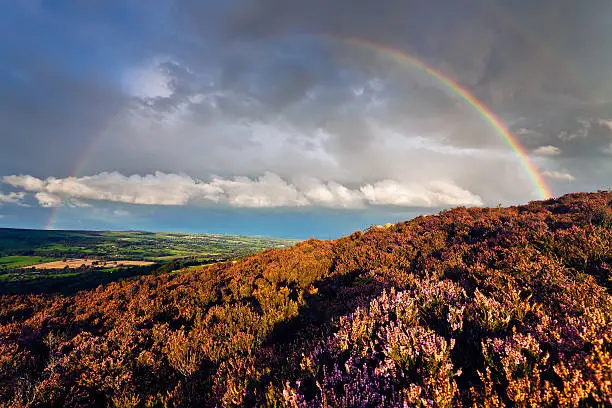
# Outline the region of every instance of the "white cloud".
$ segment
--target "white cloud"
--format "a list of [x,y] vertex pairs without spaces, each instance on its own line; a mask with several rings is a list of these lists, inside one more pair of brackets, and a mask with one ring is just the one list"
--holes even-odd
[[550,145],[546,145],[548,146],[543,146],[539,147],[533,151],[534,154],[540,156],[557,156],[561,154],[562,152],[560,148]]
[[212,200],[218,202],[225,202],[231,206],[236,207],[261,208],[268,207],[301,206],[309,204],[302,196],[295,186],[289,184],[276,175],[271,173],[266,173],[265,175],[255,180],[245,177],[237,177],[231,180],[216,178],[208,184],[219,194]]
[[22,202],[25,197],[25,193],[21,192],[13,192],[8,194],[4,194],[0,193],[0,205],[5,204],[11,204],[24,205]]
[[[111,173],[101,173],[96,175],[77,178],[71,177],[60,179],[52,177],[34,182],[31,176],[8,176],[3,178],[4,182],[15,187],[34,192],[41,192],[58,197],[68,197],[80,200],[96,200],[137,204],[166,205],[181,205],[186,203],[195,195],[210,198],[213,202],[219,193],[218,188],[210,184],[200,183],[188,176],[177,174],[167,174],[159,172],[146,176],[133,175],[128,177],[116,172]],[[51,202],[56,201],[51,197],[43,195],[42,200]]]
[[565,172],[551,171],[545,171],[541,174],[544,176],[554,180],[568,181],[572,181],[576,178],[570,174]]
[[63,200],[59,196],[47,193],[47,192],[42,191],[35,194],[35,197],[39,203],[40,206],[48,208],[57,207],[61,206]]
[[360,189],[364,196],[371,204],[378,205],[413,206],[432,207],[450,205],[484,205],[480,197],[455,185],[454,183],[441,181],[429,183],[428,185],[403,185],[397,182],[390,180],[386,180],[373,184],[368,184]]
[[298,183],[300,190],[308,202],[314,205],[331,208],[360,208],[364,207],[364,199],[362,194],[358,191],[352,190],[338,183],[333,181],[325,183],[313,178],[302,178]]
[[311,206],[334,208],[362,208],[368,205],[412,206],[435,207],[453,205],[483,205],[481,198],[449,181],[434,181],[425,185],[401,183],[390,179],[352,188],[333,181],[324,182],[315,178],[299,178],[292,183],[269,171],[259,178],[237,177],[230,179],[215,177],[206,182],[192,178],[184,174],[168,174],[160,172],[143,176],[138,175],[126,176],[116,172],[77,178],[71,177],[60,179],[51,177],[44,180],[36,179],[30,176],[7,176],[3,178],[4,182],[14,187],[33,192],[40,205],[46,207],[60,206],[64,199],[70,205],[87,206],[82,200],[94,200],[146,205],[185,205],[195,203],[213,203],[244,208],[298,207]]
[[612,120],[606,119],[601,119],[598,121],[600,125],[602,125],[607,126],[612,132]]

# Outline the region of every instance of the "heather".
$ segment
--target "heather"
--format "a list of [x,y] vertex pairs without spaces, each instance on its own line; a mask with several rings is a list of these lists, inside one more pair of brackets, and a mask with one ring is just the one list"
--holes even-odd
[[189,406],[267,406],[312,407],[419,406],[430,407],[473,406],[612,406],[612,192],[567,195],[559,199],[508,208],[460,208],[386,227],[374,227],[334,241],[310,240],[285,249],[268,250],[235,263],[227,262],[181,272],[121,281],[72,296],[21,295],[0,297],[0,401],[8,407],[97,406],[138,407]]

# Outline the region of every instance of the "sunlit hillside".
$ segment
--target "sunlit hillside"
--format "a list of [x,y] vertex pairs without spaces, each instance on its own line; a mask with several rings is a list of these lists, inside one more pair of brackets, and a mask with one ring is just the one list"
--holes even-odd
[[11,407],[90,406],[145,407],[184,406],[345,406],[612,406],[612,192],[567,195],[559,199],[508,208],[460,208],[390,226],[371,228],[334,241],[310,240],[285,249],[270,250],[239,261],[118,282],[70,297],[26,296],[0,296],[0,404]]

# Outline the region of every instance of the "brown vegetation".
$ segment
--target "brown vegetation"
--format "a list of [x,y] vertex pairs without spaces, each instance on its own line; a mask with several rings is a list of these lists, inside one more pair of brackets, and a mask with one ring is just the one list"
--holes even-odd
[[569,195],[555,200],[502,209],[460,208],[384,228],[377,227],[334,241],[311,240],[286,249],[267,251],[235,263],[220,263],[203,269],[118,282],[70,297],[0,296],[0,400],[7,406],[115,406],[120,407],[161,406],[440,406],[612,406],[612,224],[612,192]]

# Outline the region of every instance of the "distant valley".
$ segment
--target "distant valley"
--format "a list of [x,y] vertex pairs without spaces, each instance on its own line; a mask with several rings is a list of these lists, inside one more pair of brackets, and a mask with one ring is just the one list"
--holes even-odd
[[134,231],[119,232],[111,231],[77,231],[10,229],[0,228],[0,293],[53,293],[57,292],[70,293],[76,290],[90,288],[122,278],[160,272],[166,272],[196,265],[203,265],[221,261],[237,259],[270,248],[280,248],[294,244],[297,240],[213,234],[158,233]]

